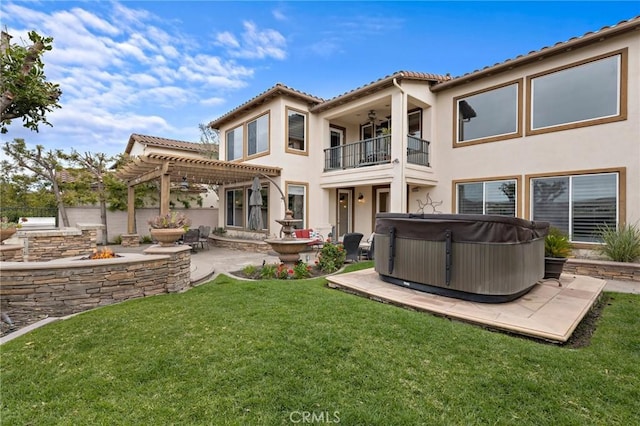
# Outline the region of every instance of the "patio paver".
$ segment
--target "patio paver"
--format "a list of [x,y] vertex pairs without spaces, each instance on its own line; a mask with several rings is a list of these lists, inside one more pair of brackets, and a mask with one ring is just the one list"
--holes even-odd
[[497,304],[479,303],[431,294],[399,286],[382,281],[373,268],[327,277],[330,287],[349,291],[369,298],[488,327],[531,337],[562,343],[568,340],[577,326],[599,297],[605,287],[606,281],[592,277],[572,275],[561,275],[560,286],[556,280],[544,280],[535,285],[530,292],[511,302]]

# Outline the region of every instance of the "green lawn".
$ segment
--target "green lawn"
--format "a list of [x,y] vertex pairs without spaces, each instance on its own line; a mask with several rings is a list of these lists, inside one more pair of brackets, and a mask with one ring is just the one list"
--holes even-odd
[[140,299],[87,312],[68,320],[53,323],[1,346],[1,421],[3,425],[95,425],[235,424],[250,425],[304,424],[302,420],[350,425],[477,425],[495,424],[534,425],[637,425],[640,396],[640,296],[610,293],[589,347],[574,349],[536,342],[429,315],[386,305],[327,288],[324,280],[248,282],[222,277],[184,293]]

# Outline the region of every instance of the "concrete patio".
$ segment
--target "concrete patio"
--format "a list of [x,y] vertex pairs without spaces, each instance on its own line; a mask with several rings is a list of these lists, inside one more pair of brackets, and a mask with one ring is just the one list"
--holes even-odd
[[471,302],[427,293],[398,286],[382,281],[372,268],[351,273],[336,275],[328,277],[329,286],[382,302],[426,312],[495,329],[559,343],[566,342],[580,322],[599,297],[606,285],[606,281],[590,277],[573,275],[561,275],[560,286],[556,280],[544,280],[535,285],[530,292],[514,301],[506,303],[494,304]]

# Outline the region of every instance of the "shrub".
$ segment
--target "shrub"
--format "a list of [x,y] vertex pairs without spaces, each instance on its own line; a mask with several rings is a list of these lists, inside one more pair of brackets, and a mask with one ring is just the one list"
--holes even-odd
[[293,270],[293,278],[296,279],[300,279],[309,278],[311,275],[311,266],[307,265],[304,261],[299,261],[294,265]]
[[144,244],[151,244],[153,241],[150,235],[144,235],[141,239],[141,243]]
[[186,230],[191,225],[191,221],[184,213],[180,212],[169,212],[168,214],[156,216],[148,220],[149,226],[154,229],[172,229],[183,228]]
[[293,274],[293,269],[288,269],[285,264],[282,263],[277,266],[276,271],[276,277],[279,279],[289,279]]
[[559,229],[554,227],[551,227],[545,239],[545,257],[558,258],[565,258],[569,256],[572,248],[568,236]]
[[253,277],[256,273],[258,269],[258,267],[254,265],[247,265],[242,270],[245,275],[249,277]]
[[633,262],[640,258],[640,229],[635,225],[622,225],[617,228],[606,225],[599,228],[600,235],[605,245],[599,247],[598,251],[613,261],[622,262]]
[[272,264],[264,264],[261,269],[260,274],[260,278],[263,279],[272,279],[276,278],[276,265]]
[[123,236],[119,235],[115,237],[114,236],[113,243],[116,245],[121,245],[122,243],[122,237]]
[[317,264],[319,269],[323,272],[328,273],[333,273],[342,267],[346,258],[346,253],[342,245],[343,244],[334,244],[330,242],[326,242],[323,246],[318,256],[318,260]]

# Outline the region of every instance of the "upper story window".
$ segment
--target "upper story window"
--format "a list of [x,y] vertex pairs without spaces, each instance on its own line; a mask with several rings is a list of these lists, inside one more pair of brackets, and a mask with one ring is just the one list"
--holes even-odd
[[229,161],[238,159],[242,158],[243,154],[242,152],[243,148],[243,126],[241,125],[231,130],[226,133],[226,160]]
[[463,214],[486,214],[501,215],[515,217],[517,204],[517,191],[518,187],[516,178],[506,180],[484,181],[459,183],[456,184],[457,196],[457,212]]
[[267,151],[269,147],[269,114],[265,114],[254,120],[247,123],[247,155],[250,156]]
[[459,146],[513,138],[521,136],[521,81],[515,81],[479,92],[454,98],[454,147]]
[[302,112],[287,108],[287,127],[286,129],[287,151],[292,152],[307,151],[307,114]]
[[528,77],[527,81],[530,103],[529,114],[527,118],[527,134],[535,134],[587,126],[626,119],[626,82],[627,49],[619,51]]

